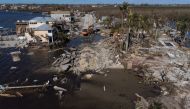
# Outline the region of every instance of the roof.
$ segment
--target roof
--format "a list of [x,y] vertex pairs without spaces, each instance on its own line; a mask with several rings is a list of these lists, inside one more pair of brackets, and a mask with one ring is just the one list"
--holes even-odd
[[71,12],[69,11],[51,11],[51,14],[71,14]]
[[44,24],[38,27],[33,29],[34,30],[41,31],[45,31],[52,30],[52,27],[46,24]]
[[30,20],[28,21],[31,22],[48,22],[46,21],[51,22],[55,21],[56,20],[51,17],[35,17]]

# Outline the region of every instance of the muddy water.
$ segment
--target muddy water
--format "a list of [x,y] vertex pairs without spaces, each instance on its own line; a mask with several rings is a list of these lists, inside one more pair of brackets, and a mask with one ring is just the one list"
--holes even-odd
[[107,75],[108,76],[97,75],[92,78],[92,80],[87,81],[83,82],[81,91],[76,92],[75,94],[66,96],[61,107],[63,108],[61,109],[134,109],[134,102],[135,98],[134,94],[137,93],[147,98],[148,97],[154,97],[158,95],[159,95],[159,93],[155,93],[155,89],[154,86],[149,86],[142,83],[142,79],[136,77],[134,73],[130,73],[125,71],[121,69],[109,69]]
[[105,37],[103,37],[99,35],[93,35],[89,36],[80,36],[72,39],[67,45],[67,47],[78,47],[83,44],[89,44],[95,42],[97,42],[104,38]]
[[154,97],[160,94],[154,92],[155,88],[152,86],[146,85],[142,83],[142,79],[135,76],[135,74],[131,72],[125,72],[124,70],[118,69],[110,69],[105,71],[108,71],[107,76],[101,75],[95,75],[91,80],[85,81],[82,82],[81,90],[75,92],[71,94],[66,94],[63,99],[62,101],[59,101],[57,97],[52,93],[47,93],[40,95],[36,93],[35,94],[31,94],[22,98],[16,99],[0,99],[0,105],[2,109],[56,109],[134,109],[134,102],[135,98],[134,94],[137,93],[147,98],[148,97]]
[[[47,74],[47,76],[49,72],[47,70],[50,64],[49,62],[49,58],[47,53],[48,49],[21,49],[20,48],[21,54],[21,61],[17,62],[13,62],[10,53],[11,52],[19,50],[19,49],[15,48],[3,48],[5,49],[0,49],[2,53],[0,59],[0,84],[2,84],[12,82],[19,80],[25,80],[26,78],[33,79],[42,79],[44,78],[40,78],[43,74],[45,79],[46,76],[44,75]],[[12,69],[11,71],[11,67],[16,67],[16,69]]]
[[188,48],[190,48],[190,40],[189,40],[185,42],[185,46]]
[[[134,73],[130,72],[127,72],[123,70],[115,69],[104,70],[107,72],[107,76],[100,75],[96,75],[91,79],[93,80],[83,81],[81,85],[81,89],[71,94],[66,94],[63,99],[59,101],[57,96],[50,91],[45,93],[34,93],[28,94],[22,98],[0,98],[0,109],[134,109],[134,102],[133,104],[135,98],[134,94],[137,93],[145,97],[153,97],[159,95],[158,93],[154,93],[155,88],[153,86],[149,86],[142,83],[142,79],[136,77]],[[50,58],[47,49],[33,49],[29,50],[23,50],[22,58],[21,62],[16,63],[12,63],[11,58],[6,51],[7,50],[3,51],[6,57],[2,56],[0,63],[0,83],[2,84],[8,82],[14,81],[18,79],[25,79],[26,77],[30,79],[35,79],[39,80],[43,82],[47,81],[53,74],[47,70],[50,66],[50,62],[52,58]],[[19,68],[13,72],[9,70],[11,66],[16,66]],[[58,52],[52,55],[58,55],[62,52]],[[31,52],[35,53],[32,55],[26,55]],[[83,42],[79,44],[79,45],[87,42],[82,39]],[[71,45],[76,46],[76,43],[70,43]]]

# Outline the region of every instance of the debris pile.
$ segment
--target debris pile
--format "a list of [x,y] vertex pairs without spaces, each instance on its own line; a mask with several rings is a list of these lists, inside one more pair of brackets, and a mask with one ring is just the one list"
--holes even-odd
[[150,104],[149,104],[147,100],[138,94],[136,93],[135,95],[137,99],[136,98],[135,105],[135,109],[148,109]]
[[[127,65],[127,69],[131,69],[139,72],[137,72],[139,76],[144,78],[146,83],[154,83],[159,85],[162,91],[162,95],[154,100],[155,101],[162,104],[168,109],[173,109],[174,107],[178,109],[182,109],[183,108],[188,109],[189,107],[189,102],[190,96],[189,98],[190,89],[189,91],[190,79],[190,69],[189,50],[178,47],[177,44],[173,43],[171,40],[169,41],[164,38],[160,38],[158,43],[157,44],[153,42],[150,38],[150,47],[141,47],[140,44],[134,44],[130,52],[133,54],[127,54],[125,61]],[[183,106],[179,105],[183,103]]]
[[19,51],[14,51],[16,52],[12,52],[10,53],[12,57],[13,62],[17,62],[21,60],[20,57],[21,52]]
[[75,64],[76,65],[75,69],[82,72],[86,71],[91,70],[99,71],[106,68],[112,68],[114,67],[119,68],[123,67],[119,61],[119,55],[116,56],[114,53],[115,47],[114,49],[113,45],[109,42],[111,39],[107,40],[103,40],[97,43],[96,45],[92,46],[84,47],[80,52],[79,58],[77,60]]
[[72,48],[68,50],[64,50],[64,53],[52,63],[52,69],[57,72],[62,72],[69,71],[71,67],[72,68],[74,65],[74,61],[76,58],[78,54],[78,53],[77,49]]
[[29,93],[30,92],[34,93],[37,88],[39,90],[37,91],[43,90],[43,91],[47,89],[50,85],[49,86],[49,81],[44,84],[40,85],[35,84],[31,85],[23,85],[24,83],[28,81],[28,77],[22,84],[14,86],[9,86],[8,84],[2,85],[0,85],[0,97],[22,97],[25,95],[22,95],[28,92],[26,91],[27,89]]
[[70,51],[65,50],[63,54],[57,59],[53,62],[52,67],[58,72],[74,71],[81,72],[94,71],[98,72],[104,69],[105,68],[123,68],[122,64],[119,61],[119,55],[115,55],[115,49],[112,43],[112,38],[108,39],[105,39],[90,46],[87,46],[80,49],[82,50],[68,50]]

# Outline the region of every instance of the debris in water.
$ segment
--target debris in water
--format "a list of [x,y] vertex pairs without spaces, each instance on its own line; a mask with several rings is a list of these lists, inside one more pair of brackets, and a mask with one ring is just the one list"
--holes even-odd
[[143,97],[136,93],[135,95],[137,99],[135,102],[135,106],[136,108],[134,109],[149,109],[149,104],[147,100]]
[[17,62],[21,60],[20,57],[21,52],[19,51],[14,51],[16,52],[12,52],[10,53],[12,57],[13,62]]
[[127,69],[132,69],[132,62],[130,60],[127,64]]
[[106,89],[105,85],[104,84],[103,89],[105,93]]
[[30,52],[26,55],[34,55],[34,52]]
[[61,87],[55,86],[54,87],[53,86],[54,90],[61,91],[66,91],[68,90]]
[[16,70],[18,68],[14,66],[13,66],[9,69],[12,70]]
[[90,80],[93,76],[93,74],[87,74],[85,75],[84,75],[82,79],[85,80]]
[[38,82],[38,80],[33,80],[34,83]]
[[19,97],[23,97],[23,96],[20,92],[16,92],[16,95]]

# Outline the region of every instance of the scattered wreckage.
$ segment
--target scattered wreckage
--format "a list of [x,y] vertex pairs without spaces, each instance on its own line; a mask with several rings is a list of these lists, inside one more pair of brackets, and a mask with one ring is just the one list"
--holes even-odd
[[18,90],[29,89],[44,88],[48,87],[48,85],[46,84],[42,85],[37,85],[23,86],[15,86],[13,87],[12,85],[12,87],[0,85],[0,97],[23,97],[23,94],[21,92],[15,91],[13,90]]
[[[63,75],[54,75],[53,77],[43,84],[35,84],[41,82],[37,80],[32,80],[33,82],[31,83],[27,77],[26,80],[22,82],[17,82],[19,81],[14,82],[14,84],[6,85],[8,84],[2,85],[0,85],[0,97],[22,97],[26,94],[30,94],[36,92],[36,91],[41,93],[45,93],[46,92],[51,91],[57,95],[58,95],[59,98],[61,98],[67,93],[71,93],[76,90],[80,89],[80,80],[79,76],[74,74],[70,72]],[[25,84],[33,84],[31,85],[23,85]]]
[[[161,36],[156,40],[154,40],[148,37],[143,40],[149,40],[148,43],[139,43],[139,40],[137,40],[133,39],[133,46],[130,47],[130,50],[123,61],[127,67],[128,70],[132,70],[136,71],[138,76],[143,78],[146,84],[155,84],[159,86],[161,90],[161,95],[155,98],[150,99],[150,100],[145,102],[140,96],[142,102],[136,104],[138,108],[146,109],[147,107],[156,106],[163,107],[169,109],[177,108],[178,109],[188,109],[190,108],[189,103],[190,103],[189,98],[189,90],[190,70],[189,49],[187,48],[178,46],[178,44],[174,42],[174,40],[163,32],[161,30]],[[147,105],[148,103],[152,105]],[[183,106],[180,105],[183,104]]]
[[92,76],[94,74],[103,74],[102,70],[108,68],[124,68],[124,66],[120,63],[119,56],[120,55],[116,55],[116,49],[113,43],[114,43],[113,39],[111,38],[107,38],[98,42],[94,42],[96,43],[91,45],[93,46],[88,46],[77,49],[74,48],[64,49],[62,54],[52,63],[52,70],[59,73],[71,72],[77,75],[81,76],[82,79],[85,75],[88,78]]

